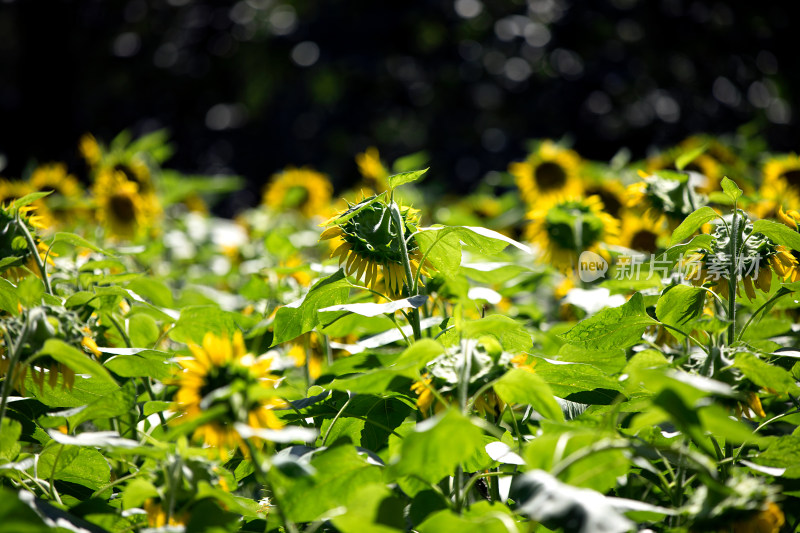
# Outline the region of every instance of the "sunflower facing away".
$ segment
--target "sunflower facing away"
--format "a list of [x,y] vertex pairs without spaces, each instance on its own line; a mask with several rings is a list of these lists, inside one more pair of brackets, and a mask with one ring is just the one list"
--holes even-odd
[[[755,287],[768,294],[772,283],[773,273],[781,280],[797,281],[800,277],[797,260],[786,247],[775,244],[763,235],[753,232],[752,222],[747,221],[743,231],[744,247],[739,255],[739,262],[737,276],[745,290],[747,297],[751,300],[755,298]],[[687,257],[684,262],[687,278],[696,286],[706,284],[726,300],[729,296],[729,275],[730,262],[728,258],[729,237],[727,227],[722,224],[716,224],[712,233],[714,239],[711,251],[702,250]]]
[[272,176],[271,180],[265,188],[262,203],[273,210],[278,211],[294,210],[308,218],[325,215],[329,207],[332,194],[332,185],[325,175],[306,167],[299,168],[287,167],[286,169]]
[[528,218],[531,222],[527,228],[527,238],[539,246],[542,254],[539,259],[543,262],[551,264],[558,270],[565,273],[573,271],[582,252],[588,250],[609,257],[602,245],[606,244],[617,244],[620,230],[619,221],[603,211],[603,204],[599,197],[593,196],[585,199],[552,199],[528,214]]
[[582,163],[580,156],[572,150],[560,146],[549,140],[544,140],[538,147],[524,162],[517,162],[509,164],[509,172],[514,176],[521,193],[522,198],[528,205],[535,206],[540,200],[555,196],[576,196],[582,194],[582,187],[579,174]]
[[[320,240],[336,239],[331,257],[338,258],[346,273],[358,279],[364,279],[366,285],[376,290],[380,289],[379,284],[382,280],[386,292],[391,296],[398,296],[402,294],[405,274],[399,233],[393,222],[389,206],[372,197],[352,206],[331,221],[335,224],[322,233]],[[421,267],[422,256],[414,238],[409,236],[415,231],[417,222],[417,211],[408,207],[399,207],[404,224],[403,232],[407,239],[406,244],[412,273],[415,277],[420,267],[423,275],[429,275],[428,269],[434,269],[427,259]],[[356,215],[346,220],[346,216],[358,210]],[[337,219],[345,219],[343,223],[336,223]]]
[[238,330],[231,339],[226,336],[218,337],[212,333],[206,333],[201,346],[193,345],[188,346],[193,356],[179,362],[183,368],[176,381],[179,387],[174,399],[176,408],[181,414],[177,420],[184,422],[191,421],[207,411],[221,406],[221,415],[200,425],[193,433],[194,438],[217,450],[223,458],[238,447],[247,456],[249,452],[246,444],[233,425],[239,421],[255,428],[280,429],[283,425],[272,410],[286,405],[277,397],[265,394],[255,399],[249,399],[248,394],[254,388],[268,390],[274,389],[278,383],[278,377],[269,374],[271,359],[267,358],[258,359],[246,351],[242,334]]

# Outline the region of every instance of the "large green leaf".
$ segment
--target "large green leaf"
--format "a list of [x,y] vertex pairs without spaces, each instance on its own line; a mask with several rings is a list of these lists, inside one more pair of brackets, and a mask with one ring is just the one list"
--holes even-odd
[[78,374],[87,374],[100,380],[116,384],[114,379],[103,366],[88,355],[68,344],[58,339],[48,339],[39,353],[41,355],[47,355],[65,365]]
[[694,211],[674,230],[670,244],[673,245],[679,243],[689,237],[703,225],[719,216],[711,207],[705,206]]
[[150,377],[163,380],[171,375],[176,367],[175,363],[171,361],[168,353],[155,350],[139,349],[100,349],[105,353],[116,354],[104,362],[105,367],[121,377]]
[[40,454],[36,467],[39,476],[43,478],[49,478],[76,483],[95,490],[108,483],[111,477],[111,470],[108,463],[101,453],[94,449],[60,444],[51,441]]
[[309,291],[303,299],[278,309],[275,317],[274,326],[273,346],[293,339],[304,333],[313,330],[319,323],[319,310],[326,307],[344,303],[348,298],[350,286],[345,277],[344,273],[341,269],[332,275],[317,282]]
[[[461,516],[450,510],[444,510],[434,513],[419,525],[416,529],[420,533],[456,532],[461,533],[514,533],[518,531],[513,519],[508,516],[503,517],[494,507],[491,512],[478,516]],[[513,525],[514,529],[508,527]]]
[[493,386],[495,392],[505,403],[529,404],[545,417],[560,421],[564,420],[563,413],[548,384],[540,377],[533,373],[520,369],[514,368],[503,375]]
[[334,509],[353,501],[360,487],[382,481],[381,469],[368,462],[366,456],[359,454],[353,446],[342,445],[319,452],[310,463],[316,473],[312,476],[300,477],[286,483],[286,492],[281,499],[282,509],[288,519],[297,522],[309,522],[317,519]]
[[101,248],[82,237],[74,233],[62,232],[57,232],[54,237],[51,244],[62,243],[67,243],[77,247],[86,248],[96,252],[111,256],[115,255],[112,251]]
[[52,533],[53,528],[45,524],[37,512],[19,498],[17,492],[11,490],[4,487],[0,487],[0,516],[2,520],[0,523],[0,530],[4,533]]
[[581,363],[569,363],[549,360],[539,357],[534,357],[534,372],[547,383],[554,394],[559,397],[590,404],[609,404],[615,401],[621,388],[620,382],[610,376],[604,371],[589,364]]
[[9,418],[4,418],[0,423],[0,463],[9,462],[14,461],[21,450],[21,446],[18,440],[21,434],[22,430],[21,424],[17,421]]
[[214,305],[199,305],[181,308],[180,316],[174,327],[169,334],[171,339],[178,342],[187,343],[201,344],[206,333],[212,333],[218,336],[231,335],[236,331],[253,325],[254,319],[235,312],[225,311]]
[[462,244],[484,255],[489,256],[498,254],[508,246],[511,245],[527,253],[531,253],[529,247],[494,231],[481,227],[459,226],[449,226],[445,227],[433,227],[420,229],[414,236],[423,254],[427,254],[427,259],[445,276],[451,277],[456,275],[461,261],[461,252]]
[[768,388],[773,390],[780,394],[790,393],[796,395],[800,393],[800,389],[791,374],[786,370],[778,366],[772,365],[759,359],[755,354],[745,352],[736,354],[734,366],[740,369],[745,376],[751,381],[760,387]]
[[[707,291],[701,288],[682,285],[676,285],[666,288],[658,301],[656,307],[656,315],[661,322],[676,328],[681,329],[702,315]],[[670,328],[669,332],[680,341],[684,340],[684,335]]]
[[12,283],[5,279],[0,278],[0,310],[4,311],[15,316],[19,314],[18,306],[19,304],[19,296],[17,293],[17,289]]
[[370,302],[349,304],[341,304],[319,309],[319,312],[332,312],[343,311],[357,314],[366,317],[373,317],[385,314],[392,314],[401,309],[414,308],[422,307],[428,299],[428,295],[416,295],[408,298],[382,303],[374,303]]
[[753,223],[753,233],[761,233],[777,244],[786,246],[794,250],[800,251],[800,233],[799,233],[780,223],[775,222],[771,220],[758,220]]
[[773,440],[764,451],[755,455],[754,462],[760,465],[772,467],[787,468],[781,477],[793,479],[800,479],[800,435],[793,434],[780,436]]
[[452,475],[456,467],[483,448],[484,444],[481,430],[468,419],[453,409],[448,410],[417,425],[413,432],[406,436],[402,443],[399,456],[394,457],[388,473],[391,477],[411,476],[432,483],[436,483],[446,476]]
[[506,316],[497,314],[464,323],[462,332],[465,338],[479,338],[486,335],[494,336],[500,343],[505,351],[512,353],[516,353],[528,350],[532,347],[532,337],[520,323]]
[[617,348],[627,348],[640,342],[642,335],[647,327],[659,323],[646,314],[642,294],[637,292],[631,297],[629,301],[620,307],[605,309],[591,317],[579,323],[561,336],[568,342],[573,345],[595,350],[605,350]]
[[384,483],[373,483],[356,488],[345,503],[346,512],[333,518],[332,521],[338,530],[344,533],[388,533],[406,531],[404,515],[405,500],[393,495]]

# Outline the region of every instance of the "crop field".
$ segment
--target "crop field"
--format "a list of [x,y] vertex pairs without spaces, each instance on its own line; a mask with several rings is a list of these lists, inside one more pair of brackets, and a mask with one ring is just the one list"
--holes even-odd
[[756,138],[696,136],[639,162],[621,151],[610,161],[589,161],[564,143],[546,139],[530,142],[527,157],[488,174],[469,195],[440,195],[425,186],[442,174],[420,152],[386,162],[375,147],[354,155],[360,181],[349,191],[334,190],[330,177],[308,166],[283,168],[264,181],[261,197],[229,219],[214,215],[216,204],[245,186],[237,176],[189,176],[168,168],[173,148],[164,130],[136,138],[124,132],[111,140],[85,135],[75,144],[85,170],[79,179],[61,162],[44,162],[0,181],[0,386],[0,532],[334,532],[689,532],[786,533],[800,525],[800,314],[800,156],[768,152]]

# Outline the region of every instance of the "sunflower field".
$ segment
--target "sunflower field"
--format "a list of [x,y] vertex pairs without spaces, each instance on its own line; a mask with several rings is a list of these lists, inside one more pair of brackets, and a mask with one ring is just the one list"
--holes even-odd
[[528,157],[489,174],[469,196],[434,196],[424,187],[441,176],[420,153],[385,162],[375,147],[354,156],[361,180],[351,191],[335,191],[329,177],[310,167],[284,168],[265,181],[260,204],[228,219],[213,215],[215,203],[244,185],[236,176],[187,176],[165,166],[173,150],[165,131],[134,138],[124,132],[106,144],[87,133],[77,144],[86,166],[79,179],[61,162],[31,165],[24,175],[0,180],[0,330],[0,430],[0,532],[154,532],[618,532],[637,531],[771,533],[796,531],[800,522],[800,327],[800,156],[771,153],[751,138],[698,136],[638,162],[622,151],[609,162],[588,161],[561,141],[531,141]]

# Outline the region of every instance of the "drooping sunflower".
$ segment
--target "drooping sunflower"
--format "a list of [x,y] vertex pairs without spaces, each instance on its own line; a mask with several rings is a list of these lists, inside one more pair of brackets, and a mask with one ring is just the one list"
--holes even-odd
[[329,179],[323,174],[308,167],[297,168],[293,167],[288,167],[282,171],[273,175],[264,192],[262,203],[275,211],[294,210],[308,218],[327,215],[333,190]]
[[576,196],[582,194],[582,185],[580,180],[581,158],[575,151],[561,146],[549,140],[545,140],[539,144],[538,148],[524,161],[511,163],[508,170],[514,176],[523,200],[530,206],[535,206],[539,201],[555,196]]
[[151,193],[143,193],[138,183],[129,180],[122,171],[113,171],[108,173],[101,173],[93,188],[93,192],[97,203],[97,217],[99,222],[105,226],[111,235],[130,239],[137,237],[144,231],[152,227],[161,211],[157,197]]
[[197,427],[192,434],[195,439],[216,450],[222,458],[238,448],[248,456],[248,446],[233,426],[237,423],[244,423],[254,428],[278,430],[283,426],[273,410],[286,404],[278,397],[266,394],[250,399],[253,389],[273,390],[278,384],[278,378],[269,373],[271,358],[256,358],[247,352],[241,332],[237,331],[232,338],[225,336],[219,337],[210,332],[205,335],[201,346],[188,345],[193,357],[179,361],[183,369],[175,381],[180,386],[174,397],[176,411],[181,413],[177,420],[181,422],[191,421],[208,410],[219,408],[221,414]]
[[646,217],[640,217],[629,214],[624,214],[621,219],[621,231],[619,241],[621,245],[632,250],[653,254],[667,244],[670,234],[664,217],[654,219]]
[[706,197],[698,193],[689,183],[689,175],[668,171],[659,171],[651,175],[640,171],[641,181],[628,185],[625,192],[625,206],[636,213],[641,213],[655,220],[665,215],[671,230],[678,225],[697,208],[706,204]]
[[[798,261],[786,247],[775,244],[763,235],[753,232],[753,224],[748,219],[739,238],[743,240],[744,245],[737,259],[737,277],[747,296],[751,300],[755,298],[755,287],[768,294],[772,283],[773,273],[781,280],[797,281],[800,277]],[[729,297],[730,259],[728,252],[730,239],[726,225],[717,222],[711,234],[714,238],[712,242],[712,250],[702,250],[689,255],[684,261],[686,276],[695,286],[706,285],[726,299]],[[725,217],[729,222],[732,217]]]
[[[354,275],[356,279],[364,279],[366,285],[378,291],[382,281],[387,295],[396,296],[402,294],[406,276],[404,269],[400,235],[391,215],[390,207],[374,196],[352,206],[329,221],[333,224],[321,234],[320,240],[336,239],[331,257],[338,259],[348,275]],[[426,259],[424,265],[419,265],[423,258],[416,241],[411,235],[416,229],[418,218],[418,212],[410,207],[399,207],[412,274],[416,277],[418,269],[422,269],[421,274],[427,275],[434,268]]]
[[575,270],[579,255],[585,251],[592,251],[609,259],[604,244],[618,244],[620,229],[619,221],[603,211],[603,204],[599,197],[593,196],[585,199],[575,198],[554,198],[547,202],[540,203],[541,207],[532,211],[527,215],[530,222],[526,231],[528,240],[538,245],[541,251],[540,262],[552,264],[560,272],[569,273]]
[[355,158],[359,171],[364,179],[367,186],[376,192],[384,192],[388,187],[388,182],[389,172],[381,161],[379,151],[375,146],[366,148],[365,152],[357,154]]

